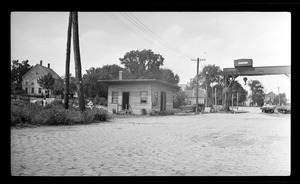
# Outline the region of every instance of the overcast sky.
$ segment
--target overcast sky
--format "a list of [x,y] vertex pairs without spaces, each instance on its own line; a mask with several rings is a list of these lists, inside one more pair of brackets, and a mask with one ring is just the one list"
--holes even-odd
[[[196,62],[190,60],[197,57],[207,59],[200,63],[200,71],[204,65],[211,64],[219,65],[221,69],[233,67],[233,60],[244,58],[253,59],[253,66],[274,66],[291,64],[291,15],[287,12],[125,12],[79,12],[79,29],[82,70],[83,75],[91,67],[101,67],[108,64],[116,64],[122,66],[119,60],[127,52],[134,50],[150,49],[155,53],[161,54],[165,59],[163,67],[169,68],[180,77],[180,84],[186,84],[196,73]],[[53,68],[60,76],[64,75],[65,69],[67,25],[69,12],[12,12],[11,17],[11,60],[29,60],[29,65],[35,65],[42,59],[45,66],[49,62]],[[290,99],[290,79],[284,75],[271,75],[269,76],[248,76],[248,80],[258,80],[262,82],[267,92],[273,91],[278,94],[278,85],[281,93],[285,92]],[[73,50],[71,50],[71,74],[75,75],[74,69]],[[248,90],[248,86],[244,86],[243,76],[236,79]]]

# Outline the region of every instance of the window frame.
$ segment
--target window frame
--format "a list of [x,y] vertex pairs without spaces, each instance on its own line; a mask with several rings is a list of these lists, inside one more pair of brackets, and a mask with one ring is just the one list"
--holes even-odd
[[[113,104],[118,104],[118,101],[119,91],[112,91],[112,95],[111,102]],[[114,97],[116,99],[114,102]],[[116,93],[116,96],[113,94]],[[116,102],[115,103],[115,101],[116,101]]]
[[158,105],[158,91],[155,91],[154,96],[154,100],[153,104],[154,106]]
[[[148,91],[141,91],[140,94],[140,103],[143,104],[147,104],[148,102]],[[142,93],[146,93],[146,97],[142,97]]]

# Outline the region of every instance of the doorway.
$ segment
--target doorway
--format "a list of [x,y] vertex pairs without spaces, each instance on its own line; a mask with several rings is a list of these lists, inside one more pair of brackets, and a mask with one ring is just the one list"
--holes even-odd
[[166,111],[166,92],[161,92],[161,101],[160,105],[161,103],[160,107],[160,111]]
[[129,107],[129,92],[123,92],[122,105],[122,109],[125,110],[123,109],[128,109]]

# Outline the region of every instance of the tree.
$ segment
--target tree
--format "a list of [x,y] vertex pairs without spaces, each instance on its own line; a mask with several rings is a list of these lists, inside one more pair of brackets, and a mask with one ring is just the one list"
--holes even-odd
[[68,109],[69,105],[69,101],[70,83],[70,61],[71,43],[71,38],[72,20],[72,14],[70,11],[69,16],[69,18],[67,34],[67,41],[66,58],[65,75],[66,76],[65,81],[65,88],[64,105],[65,109]]
[[244,103],[247,99],[248,94],[248,90],[247,92],[238,81],[233,81],[230,88],[229,88],[228,92],[228,96],[227,100],[229,100],[231,105],[232,97],[233,94],[234,98],[234,104],[232,105],[236,105],[236,99],[237,97],[236,96],[238,92],[238,98],[239,102],[237,103],[241,104],[239,103]]
[[83,77],[84,95],[89,98],[93,98],[97,96],[107,98],[108,91],[108,87],[106,83],[101,83],[97,80],[117,80],[119,77],[119,71],[123,71],[122,76],[123,79],[127,79],[134,78],[127,70],[115,64],[112,65],[105,65],[101,67],[96,68],[92,67],[90,69],[86,70],[87,73],[83,75]]
[[183,105],[185,104],[185,100],[186,96],[184,92],[180,89],[180,90],[176,92],[175,97],[175,101],[173,102],[173,106],[174,108],[178,108]]
[[[214,100],[212,94],[213,93],[214,95],[214,92],[212,88],[212,85],[215,85],[217,88],[217,93],[219,93],[219,90],[222,94],[222,90],[223,87],[221,86],[223,78],[222,77],[222,71],[219,66],[213,65],[207,65],[203,67],[203,69],[199,72],[198,76],[199,78],[198,83],[199,81],[199,87],[206,90],[207,88],[207,92],[208,104],[211,104]],[[187,88],[188,89],[195,89],[196,87],[196,76],[195,76]],[[221,94],[220,94],[221,97],[223,95]]]
[[53,90],[55,94],[55,99],[56,97],[56,95],[61,94],[63,93],[64,89],[64,81],[61,79],[55,79],[54,85],[53,86]]
[[76,12],[72,12],[72,17],[73,35],[73,48],[74,52],[75,68],[75,74],[77,90],[78,95],[79,107],[80,110],[83,111],[85,110],[85,104],[83,91],[83,87],[81,71],[81,63],[80,52],[79,43],[78,18],[78,13]]
[[253,103],[258,105],[259,106],[263,106],[264,102],[265,92],[264,93],[264,88],[261,82],[257,80],[250,80],[248,83],[249,86],[251,91],[251,96]]
[[54,86],[55,80],[49,72],[48,74],[44,76],[39,78],[37,81],[40,86],[44,89],[46,89],[46,94],[49,95],[49,90],[52,90]]
[[145,50],[139,51],[139,50],[127,52],[124,56],[123,58],[118,58],[121,62],[130,73],[137,79],[159,79],[160,73],[159,67],[163,65],[164,58],[159,54],[157,54],[153,53],[149,48],[148,50],[144,49]]
[[33,66],[31,66],[27,63],[30,61],[26,60],[25,60],[20,63],[19,62],[18,60],[14,60],[12,61],[11,70],[11,92],[14,93],[22,93],[22,76],[26,74]]
[[[278,96],[277,94],[273,101],[273,104],[278,104],[278,105],[282,104],[282,105],[286,105],[287,101],[286,94],[284,93],[280,93]],[[279,103],[279,95],[280,97],[280,104]]]
[[178,75],[173,73],[174,72],[170,69],[165,68],[161,69],[160,70],[160,75],[159,79],[176,85],[179,83],[179,79],[180,80]]

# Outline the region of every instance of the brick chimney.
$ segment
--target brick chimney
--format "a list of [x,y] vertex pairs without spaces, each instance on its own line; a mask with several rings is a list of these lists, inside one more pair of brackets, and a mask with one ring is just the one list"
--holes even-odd
[[50,68],[50,63],[48,63],[48,68]]
[[119,80],[122,80],[122,71],[119,71]]
[[40,64],[42,67],[42,60],[40,60]]

